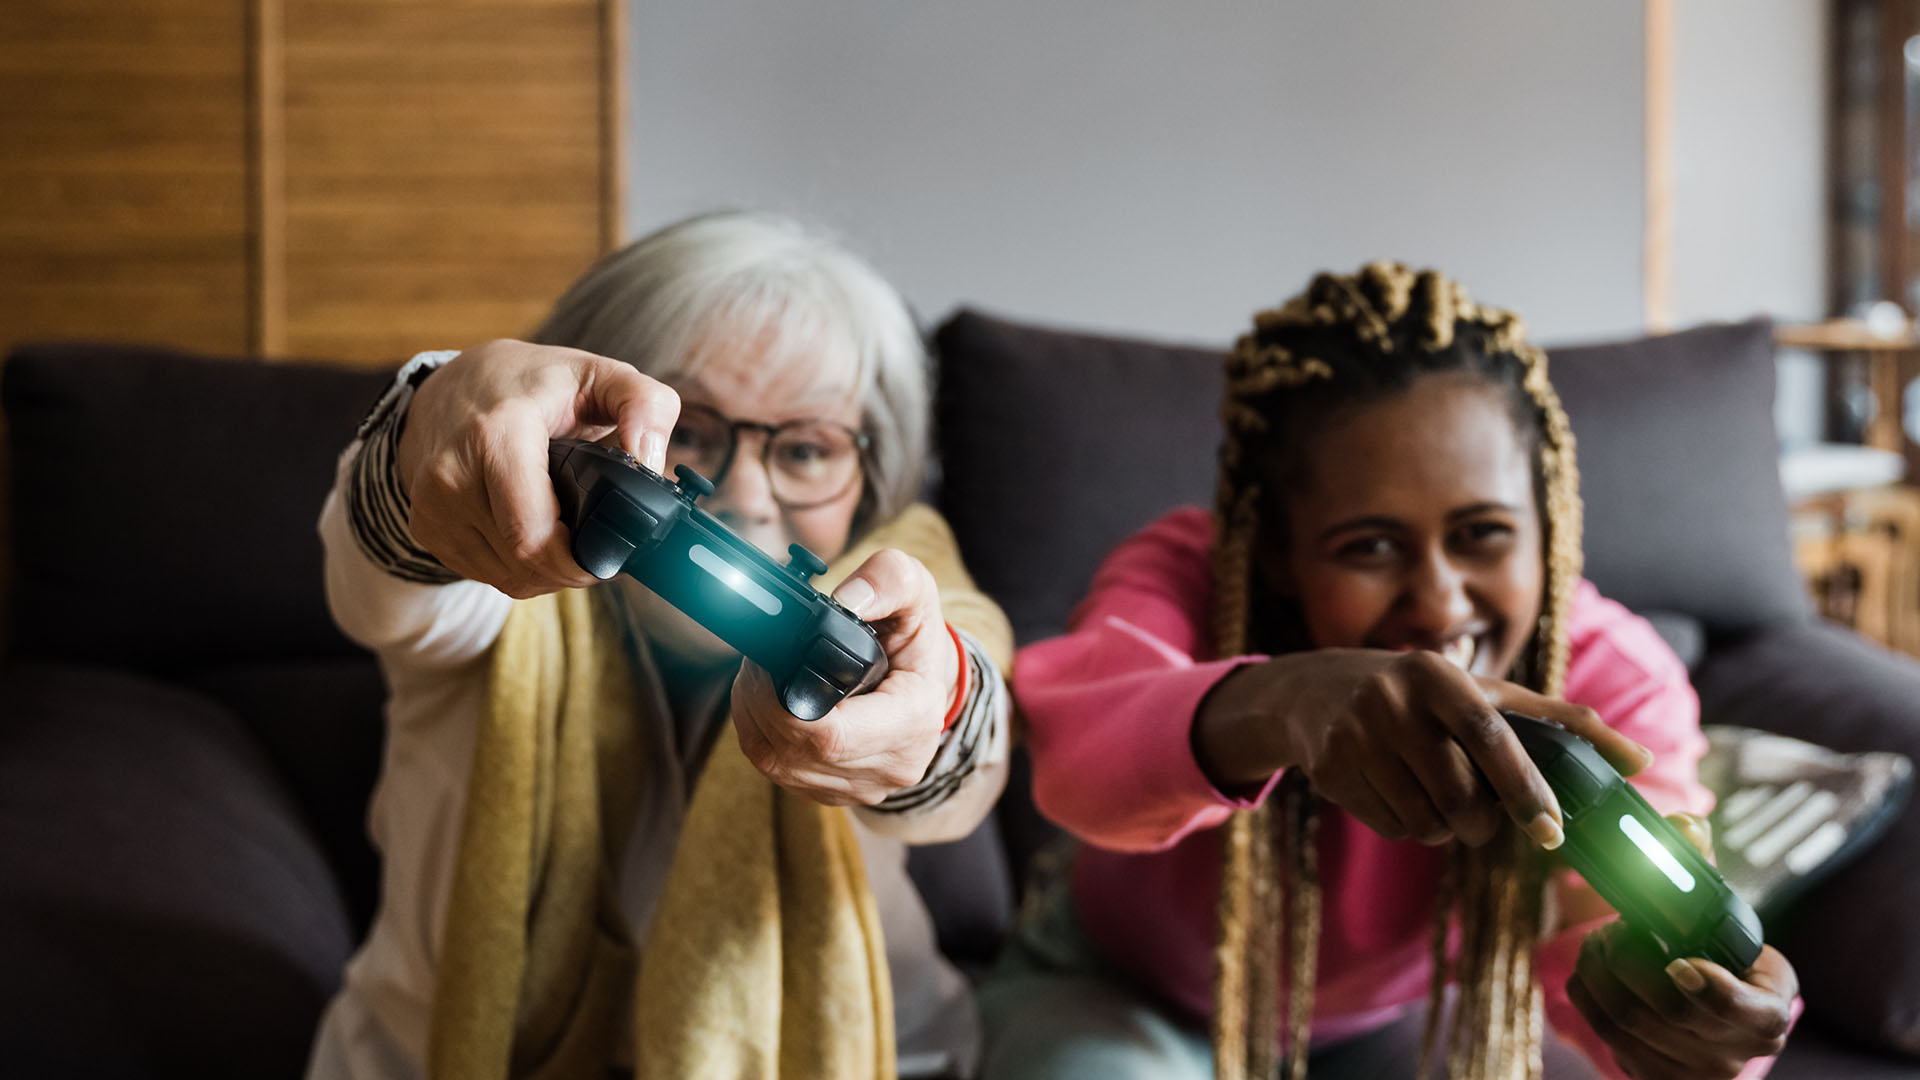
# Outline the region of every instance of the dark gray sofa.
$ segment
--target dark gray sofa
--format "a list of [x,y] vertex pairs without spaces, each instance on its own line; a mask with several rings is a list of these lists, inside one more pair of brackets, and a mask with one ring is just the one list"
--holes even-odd
[[[0,686],[0,1074],[113,1076],[296,1076],[311,1028],[372,908],[379,871],[361,828],[378,760],[380,681],[372,662],[330,627],[321,595],[313,520],[338,449],[384,377],[309,365],[256,365],[120,347],[49,346],[18,349],[0,377],[11,454],[14,573]],[[1920,756],[1920,667],[1813,622],[1785,559],[1784,516],[1772,475],[1766,326],[1755,324],[1555,357],[1588,472],[1594,578],[1699,646],[1695,673],[1710,715],[1851,748],[1893,748]],[[963,312],[945,324],[938,418],[945,477],[938,495],[982,584],[1005,604],[1023,642],[1059,630],[1102,552],[1169,505],[1204,500],[1209,490],[1219,358],[1209,351],[1038,330]],[[1881,1055],[1872,1046],[1920,1052],[1920,879],[1905,857],[1920,830],[1910,809],[1881,847],[1814,894],[1777,934],[1802,967],[1810,1011],[1775,1077],[1920,1076],[1920,1062]],[[1009,919],[1021,859],[1050,833],[1016,784],[993,821],[965,842],[916,852],[913,866],[951,955],[972,969],[988,962]],[[1672,427],[1671,446],[1646,436],[1647,416]]]

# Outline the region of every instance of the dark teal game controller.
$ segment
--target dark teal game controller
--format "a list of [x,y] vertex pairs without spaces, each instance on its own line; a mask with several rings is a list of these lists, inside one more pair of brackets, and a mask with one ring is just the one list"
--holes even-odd
[[886,656],[870,626],[811,585],[811,578],[827,569],[821,560],[798,543],[789,547],[790,561],[781,566],[695,504],[713,491],[713,484],[685,465],[676,469],[677,484],[645,468],[622,450],[576,439],[554,439],[549,447],[550,472],[575,561],[602,581],[625,572],[771,674],[783,706],[799,720],[817,720],[848,696],[873,688],[889,670]]

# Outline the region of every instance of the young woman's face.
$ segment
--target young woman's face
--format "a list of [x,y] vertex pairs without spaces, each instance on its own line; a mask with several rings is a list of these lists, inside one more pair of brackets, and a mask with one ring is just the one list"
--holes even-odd
[[1434,650],[1474,674],[1504,677],[1522,651],[1540,611],[1544,572],[1540,524],[1534,498],[1532,462],[1515,428],[1502,390],[1469,376],[1433,376],[1392,397],[1342,410],[1305,444],[1307,458],[1286,495],[1287,535],[1284,546],[1262,541],[1261,573],[1271,588],[1297,601],[1314,646]]

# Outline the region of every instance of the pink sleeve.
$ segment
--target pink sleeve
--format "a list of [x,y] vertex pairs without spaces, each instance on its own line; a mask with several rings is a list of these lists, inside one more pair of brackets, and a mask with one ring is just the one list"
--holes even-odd
[[[1654,762],[1630,780],[1653,807],[1664,815],[1681,811],[1706,816],[1715,802],[1712,794],[1698,780],[1697,769],[1708,743],[1700,730],[1698,701],[1683,665],[1646,621],[1600,595],[1590,583],[1582,581],[1577,588],[1570,620],[1572,652],[1567,681],[1567,700],[1594,708],[1605,722],[1653,751]],[[1575,1045],[1609,1077],[1624,1078],[1609,1049],[1571,1003],[1565,985],[1574,972],[1582,939],[1609,920],[1602,919],[1567,928],[1543,944],[1536,958],[1549,1022],[1562,1037]],[[1757,1058],[1740,1073],[1741,1080],[1756,1080],[1770,1070],[1773,1058]]]
[[1035,801],[1041,812],[1086,842],[1116,851],[1164,850],[1192,832],[1219,824],[1234,808],[1258,803],[1273,781],[1245,799],[1233,799],[1214,788],[1193,757],[1190,734],[1194,712],[1203,697],[1228,671],[1259,656],[1200,662],[1209,598],[1211,518],[1204,510],[1190,509],[1167,515],[1118,547],[1096,572],[1088,598],[1074,614],[1069,634],[1024,648],[1016,658],[1012,686],[1026,723],[1026,740],[1033,760]]

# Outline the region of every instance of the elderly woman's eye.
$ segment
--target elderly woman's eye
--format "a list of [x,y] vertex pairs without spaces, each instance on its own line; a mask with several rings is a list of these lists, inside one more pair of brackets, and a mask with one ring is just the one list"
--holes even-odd
[[837,457],[836,448],[824,442],[812,441],[791,441],[782,444],[776,448],[776,462],[783,467],[803,471],[824,467]]

